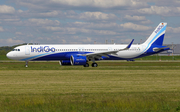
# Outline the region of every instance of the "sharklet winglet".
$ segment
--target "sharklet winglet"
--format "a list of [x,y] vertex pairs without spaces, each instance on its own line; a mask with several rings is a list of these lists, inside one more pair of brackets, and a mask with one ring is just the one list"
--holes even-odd
[[132,39],[132,40],[128,46],[127,45],[126,49],[129,49],[134,41],[134,39]]

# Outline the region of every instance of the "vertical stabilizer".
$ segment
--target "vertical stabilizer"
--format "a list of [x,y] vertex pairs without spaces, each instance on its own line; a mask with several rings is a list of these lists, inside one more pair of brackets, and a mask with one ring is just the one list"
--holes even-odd
[[162,46],[163,44],[164,37],[166,29],[167,23],[160,23],[153,32],[150,36],[143,44],[150,45],[155,45]]

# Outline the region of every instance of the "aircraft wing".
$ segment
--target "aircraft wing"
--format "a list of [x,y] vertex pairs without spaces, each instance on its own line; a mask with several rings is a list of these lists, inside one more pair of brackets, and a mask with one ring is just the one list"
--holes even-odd
[[83,54],[83,56],[87,56],[89,59],[94,58],[101,58],[103,56],[109,58],[108,54],[109,55],[110,54],[118,55],[116,53],[120,51],[122,51],[126,50],[130,48],[134,40],[135,39],[133,39],[128,46],[123,49],[113,51],[109,51],[103,52],[93,53]]

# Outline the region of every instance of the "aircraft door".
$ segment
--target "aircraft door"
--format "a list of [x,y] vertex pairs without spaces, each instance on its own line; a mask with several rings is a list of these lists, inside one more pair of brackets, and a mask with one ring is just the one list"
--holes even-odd
[[112,48],[110,47],[108,47],[108,51],[112,51]]
[[84,53],[84,48],[83,47],[79,47],[78,49],[79,53],[83,53],[82,54]]
[[28,46],[25,46],[25,55],[30,55],[30,46],[26,45]]

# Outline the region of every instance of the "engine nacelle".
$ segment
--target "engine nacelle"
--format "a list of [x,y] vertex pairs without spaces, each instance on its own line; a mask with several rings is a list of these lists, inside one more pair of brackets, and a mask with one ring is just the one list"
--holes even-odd
[[59,61],[59,64],[63,66],[67,66],[72,64],[71,63],[70,60],[63,60]]
[[87,57],[86,56],[72,55],[70,59],[71,65],[85,65],[87,61]]

